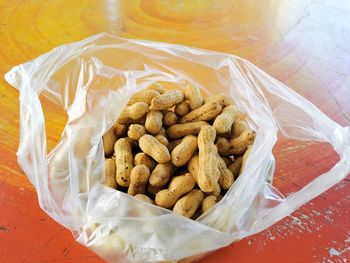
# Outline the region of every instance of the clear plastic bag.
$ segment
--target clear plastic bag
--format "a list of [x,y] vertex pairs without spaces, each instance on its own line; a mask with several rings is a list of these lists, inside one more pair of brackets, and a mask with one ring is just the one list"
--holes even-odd
[[[20,143],[18,151],[18,162],[36,189],[41,208],[57,221],[72,231],[77,241],[93,250],[104,259],[111,262],[154,262],[166,260],[175,260],[202,255],[267,228],[346,177],[350,169],[350,129],[334,122],[309,102],[247,61],[233,55],[162,43],[124,39],[102,33],[78,42],[59,47],[27,63],[14,67],[6,76],[6,80],[20,91]],[[257,133],[255,142],[243,173],[220,202],[216,206],[195,221],[178,216],[167,210],[137,200],[126,194],[101,185],[104,157],[101,136],[111,127],[130,96],[135,92],[157,81],[162,81],[171,85],[182,85],[189,82],[200,87],[205,94],[224,92],[230,95],[238,106],[249,114],[249,124]],[[333,146],[340,159],[332,169],[316,178],[299,191],[284,198],[269,182],[273,175],[272,149],[277,139],[278,129],[287,138],[328,142]],[[58,145],[47,155],[47,150],[43,110],[39,98],[40,93],[67,111],[68,121]]]

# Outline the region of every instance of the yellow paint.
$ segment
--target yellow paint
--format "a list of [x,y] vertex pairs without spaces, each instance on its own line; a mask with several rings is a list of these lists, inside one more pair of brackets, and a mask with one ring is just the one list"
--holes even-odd
[[[232,53],[248,59],[305,95],[337,120],[344,123],[348,122],[333,99],[331,99],[324,83],[330,83],[335,77],[327,67],[317,68],[317,79],[305,65],[311,61],[317,61],[328,54],[327,63],[332,63],[333,55],[339,49],[332,44],[339,42],[338,36],[328,32],[332,28],[327,24],[331,20],[319,19],[317,12],[323,11],[325,16],[330,6],[324,7],[309,5],[307,12],[316,16],[308,16],[305,10],[308,1],[296,1],[280,0],[261,1],[245,0],[238,1],[220,0],[194,0],[188,1],[166,0],[133,0],[127,1],[107,0],[103,1],[99,0],[62,1],[58,0],[42,1],[37,0],[25,1],[0,0],[0,71],[2,75],[15,65],[34,58],[61,44],[80,40],[91,35],[105,31],[129,38],[137,38],[176,43]],[[15,153],[18,145],[19,112],[18,92],[7,84],[1,75],[0,84],[0,180],[16,185],[30,187],[22,172],[17,165]],[[50,102],[43,100],[45,111],[48,144],[48,148],[52,149],[60,137],[66,118],[63,112]],[[292,31],[296,26],[300,30],[307,29],[311,24],[320,30],[322,41],[312,41],[312,35],[299,39]],[[344,21],[344,27],[350,24],[350,17],[345,14],[333,17],[332,21]],[[338,57],[334,57],[334,61],[338,59],[338,71],[345,70],[346,64],[342,65],[346,58],[339,53]],[[350,110],[345,101],[339,104],[348,115]],[[337,90],[329,91],[336,94]],[[341,98],[341,91],[337,98]],[[340,3],[341,8],[346,8]]]

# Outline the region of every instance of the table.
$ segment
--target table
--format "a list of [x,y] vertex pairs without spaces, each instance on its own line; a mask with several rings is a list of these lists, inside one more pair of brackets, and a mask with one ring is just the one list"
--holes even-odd
[[[70,232],[50,219],[38,206],[35,191],[17,164],[15,155],[18,145],[19,115],[18,92],[4,81],[3,74],[13,66],[31,59],[61,44],[79,40],[96,33],[105,31],[125,37],[177,43],[235,54],[249,60],[311,101],[331,118],[344,126],[350,123],[350,1],[313,0],[247,1],[202,0],[184,1],[164,0],[150,1],[142,0],[120,1],[115,0],[69,1],[18,1],[0,0],[0,7],[0,100],[1,104],[0,121],[0,262],[104,262],[94,254],[74,241]],[[224,248],[202,259],[200,263],[221,262],[280,262],[282,257],[284,262],[348,262],[350,258],[350,181],[349,177],[265,231]],[[286,194],[296,191],[313,178],[331,168],[338,158],[329,145],[281,140],[275,148],[277,163],[274,185]],[[48,146],[51,150],[59,139],[65,120],[62,113],[49,101],[44,100]]]

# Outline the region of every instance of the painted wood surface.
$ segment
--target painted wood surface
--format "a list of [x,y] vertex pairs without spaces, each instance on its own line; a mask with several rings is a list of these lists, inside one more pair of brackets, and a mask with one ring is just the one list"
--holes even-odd
[[[16,163],[16,153],[18,144],[19,116],[18,92],[5,83],[3,76],[12,66],[34,58],[61,44],[79,40],[96,33],[105,31],[125,37],[177,43],[235,54],[249,60],[311,101],[331,118],[344,126],[350,124],[350,1],[310,0],[281,0],[253,1],[203,0],[181,1],[168,0],[94,1],[28,1],[0,0],[0,7],[0,147],[0,262],[103,262],[97,256],[74,241],[70,232],[56,223],[39,209],[34,189]],[[201,260],[200,263],[221,262],[279,262],[282,256],[284,262],[350,262],[350,179],[345,179],[340,183],[267,230],[222,249]],[[274,151],[277,161],[277,169],[274,185],[285,194],[295,192],[321,173],[331,168],[337,160],[337,156],[328,145],[313,142],[305,143],[287,140],[280,140]],[[57,142],[65,122],[64,114],[51,103],[44,100],[48,146],[50,151]]]

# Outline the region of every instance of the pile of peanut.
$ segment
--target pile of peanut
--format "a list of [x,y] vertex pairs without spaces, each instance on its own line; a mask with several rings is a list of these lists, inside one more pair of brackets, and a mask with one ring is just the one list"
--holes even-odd
[[255,132],[250,129],[245,121],[246,115],[240,111],[226,94],[219,94],[211,97],[203,98],[198,87],[187,85],[184,91],[178,90],[167,90],[157,82],[149,87],[134,94],[112,128],[103,137],[104,150],[106,158],[104,183],[108,186],[127,193],[138,199],[164,208],[171,209],[177,214],[194,219],[214,206],[232,185],[241,172],[255,138]]

